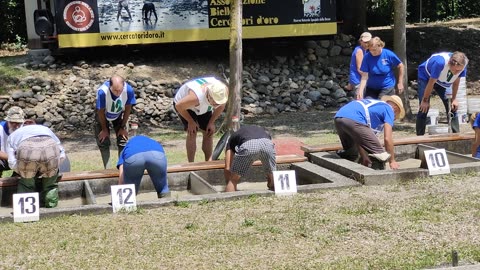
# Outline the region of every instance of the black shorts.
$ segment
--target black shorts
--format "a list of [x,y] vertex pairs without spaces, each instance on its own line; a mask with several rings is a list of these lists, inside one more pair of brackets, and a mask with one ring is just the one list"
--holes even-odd
[[[187,111],[194,120],[199,126],[201,130],[206,131],[207,127],[208,124],[212,116],[212,111],[210,111],[206,113],[201,115],[197,115],[194,111],[190,110],[187,110]],[[174,108],[177,114],[182,122],[184,126],[184,128],[185,132],[188,128],[188,124],[187,120],[182,117],[178,112],[176,109],[175,105],[174,103]]]

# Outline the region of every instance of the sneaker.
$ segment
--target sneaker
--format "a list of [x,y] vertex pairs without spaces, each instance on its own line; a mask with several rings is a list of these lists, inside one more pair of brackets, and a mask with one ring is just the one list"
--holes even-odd
[[388,152],[385,152],[381,153],[376,153],[370,154],[367,156],[372,157],[380,161],[385,162],[390,158],[390,154]]
[[170,192],[161,193],[157,193],[157,197],[160,198],[167,198],[171,197],[171,192],[169,191]]

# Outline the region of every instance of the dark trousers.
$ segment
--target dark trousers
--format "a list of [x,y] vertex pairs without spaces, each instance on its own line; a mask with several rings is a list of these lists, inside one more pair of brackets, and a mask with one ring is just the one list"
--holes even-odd
[[347,118],[335,118],[334,123],[335,123],[335,127],[340,138],[342,146],[345,151],[355,151],[355,148],[358,146],[362,147],[368,154],[375,153],[381,153],[385,152],[379,140],[375,135],[372,129],[367,125],[359,123]]

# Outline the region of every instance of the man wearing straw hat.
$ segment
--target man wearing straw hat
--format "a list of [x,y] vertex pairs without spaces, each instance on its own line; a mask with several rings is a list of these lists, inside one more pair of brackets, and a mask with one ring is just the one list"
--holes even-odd
[[[468,60],[464,53],[456,51],[452,53],[448,52],[444,52],[431,55],[429,59],[418,66],[418,87],[419,109],[416,122],[416,135],[424,135],[427,122],[427,116],[430,106],[430,96],[433,90],[435,90],[443,102],[447,115],[451,121],[452,132],[457,133],[460,131],[458,119],[456,113],[458,106],[457,95],[461,77],[466,77]],[[451,104],[449,107],[449,101],[447,96],[447,92],[452,94]],[[453,116],[450,115],[450,111],[453,112]]]
[[203,134],[202,149],[206,161],[212,160],[213,144],[213,136],[216,130],[215,126],[215,122],[224,110],[228,97],[228,88],[223,82],[213,77],[203,77],[191,80],[182,85],[177,92],[174,98],[174,108],[178,115],[184,126],[184,130],[187,131],[186,147],[187,151],[187,157],[189,162],[194,162],[196,149],[196,136],[199,129]]
[[[341,108],[335,116],[334,123],[344,149],[336,153],[341,157],[352,161],[356,161],[360,152],[361,163],[366,166],[371,166],[372,162],[371,158],[381,164],[381,169],[388,160],[391,169],[398,169],[399,165],[395,160],[395,154],[393,140],[393,130],[394,120],[402,119],[405,115],[405,112],[401,98],[396,95],[390,96],[383,96],[381,100],[365,99],[352,101]],[[384,149],[377,136],[382,130],[384,133]]]
[[24,112],[21,108],[17,106],[13,106],[7,111],[7,115],[4,121],[0,122],[0,178],[2,175],[3,171],[10,170],[8,163],[8,157],[6,152],[7,140],[10,134],[23,125],[25,121]]

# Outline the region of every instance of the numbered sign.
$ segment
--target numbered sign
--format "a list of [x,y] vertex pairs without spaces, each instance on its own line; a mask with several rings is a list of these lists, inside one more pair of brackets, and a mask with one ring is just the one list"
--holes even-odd
[[30,222],[39,220],[39,193],[19,193],[13,195],[13,210],[14,222]]
[[135,184],[128,184],[126,185],[115,185],[111,186],[111,194],[113,213],[116,213],[120,211],[127,211],[125,212],[134,211],[137,209],[136,200]]
[[288,171],[274,171],[273,173],[274,181],[275,195],[292,194],[297,193],[296,176],[296,175],[294,170],[290,170]]
[[429,172],[429,175],[433,175],[448,174],[450,173],[450,169],[445,149],[436,149],[434,150],[428,150],[424,151],[425,158]]

